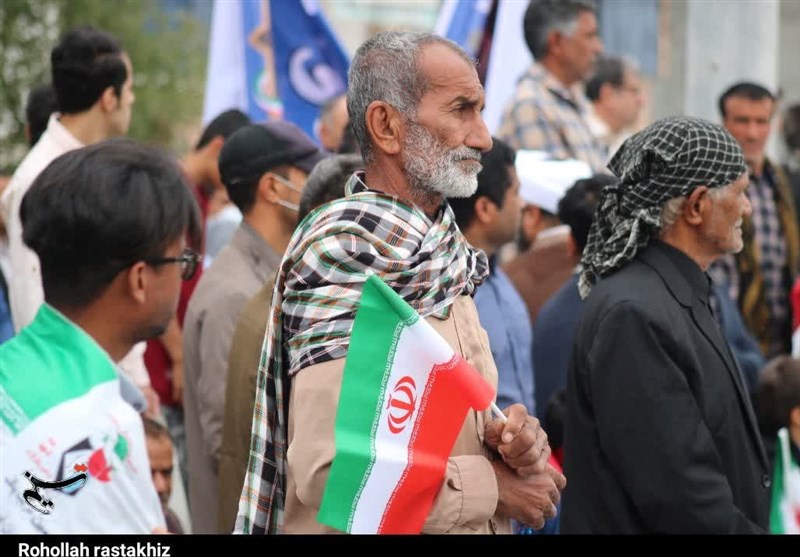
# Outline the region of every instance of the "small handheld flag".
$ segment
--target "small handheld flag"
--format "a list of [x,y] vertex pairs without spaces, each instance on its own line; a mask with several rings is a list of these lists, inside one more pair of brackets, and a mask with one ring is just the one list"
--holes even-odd
[[495,394],[493,387],[452,349],[448,343],[398,295],[375,275],[370,275],[365,283],[356,317],[346,362],[335,428],[336,450],[318,518],[321,523],[349,533],[419,533],[440,488],[449,456],[469,409],[484,410],[492,404]]

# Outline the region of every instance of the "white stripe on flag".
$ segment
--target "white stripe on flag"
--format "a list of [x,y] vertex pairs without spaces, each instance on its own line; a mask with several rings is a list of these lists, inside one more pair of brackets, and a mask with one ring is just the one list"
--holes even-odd
[[457,6],[458,0],[444,0],[437,17],[434,33],[443,37],[446,37],[450,27],[455,10]]
[[490,132],[494,134],[500,126],[503,110],[507,102],[514,94],[516,82],[522,73],[526,71],[533,60],[524,39],[523,26],[524,15],[529,2],[506,0],[500,0],[496,20],[486,78],[486,106],[482,116]]
[[415,407],[413,415],[409,417],[402,432],[394,434],[389,429],[389,410],[386,403],[382,403],[381,413],[375,437],[376,458],[363,489],[355,510],[350,533],[375,533],[378,529],[382,516],[380,509],[385,509],[408,464],[408,448],[414,428],[414,423],[418,418],[419,401],[424,393],[430,370],[435,364],[443,364],[451,360],[454,354],[453,350],[424,319],[420,319],[416,324],[403,330],[397,344],[390,375],[383,400],[387,401],[398,382],[405,376],[411,377],[415,383]]
[[247,114],[248,108],[245,57],[246,40],[244,36],[242,6],[241,0],[215,0],[213,7],[209,46],[209,57],[207,69],[202,125],[207,124],[219,114],[229,109],[238,108]]

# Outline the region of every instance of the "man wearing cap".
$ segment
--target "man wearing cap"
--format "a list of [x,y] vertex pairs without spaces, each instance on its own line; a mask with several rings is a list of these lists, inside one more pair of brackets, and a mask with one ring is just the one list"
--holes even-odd
[[709,300],[710,280],[706,272],[712,261],[743,248],[741,225],[752,209],[745,192],[749,181],[743,156],[735,139],[720,126],[696,118],[677,117],[660,120],[626,141],[608,165],[621,183],[604,188],[583,254],[579,289],[587,304],[577,334],[568,376],[565,465],[571,488],[564,494],[561,533],[764,533],[768,521],[769,468],[747,392],[734,357],[714,318]]
[[558,205],[566,190],[578,180],[591,176],[592,172],[588,164],[574,159],[561,161],[549,159],[543,152],[522,150],[518,152],[515,166],[521,183],[520,193],[525,203],[518,240],[519,255],[505,265],[504,270],[524,300],[529,311],[531,322],[535,321],[542,306],[569,278],[578,262],[577,256],[569,248],[570,231],[568,226],[562,224],[557,215]]
[[297,222],[298,202],[308,174],[323,156],[312,140],[293,124],[282,122],[270,122],[262,125],[249,125],[238,130],[225,142],[219,157],[220,175],[231,200],[242,212],[243,220],[230,242],[220,253],[201,279],[189,304],[184,323],[184,363],[185,385],[184,401],[188,466],[191,471],[189,481],[189,499],[193,533],[218,533],[217,509],[218,503],[217,478],[224,414],[224,399],[228,357],[237,320],[243,307],[275,273]]

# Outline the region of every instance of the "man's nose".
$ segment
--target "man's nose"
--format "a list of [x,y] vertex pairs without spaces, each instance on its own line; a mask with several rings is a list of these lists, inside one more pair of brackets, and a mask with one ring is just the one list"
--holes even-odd
[[153,482],[157,492],[162,493],[166,488],[168,483],[163,473],[154,473],[153,476]]
[[752,213],[752,205],[748,197],[745,194],[744,198],[743,211],[743,216],[746,217],[750,217]]
[[746,135],[748,140],[758,140],[760,133],[760,129],[759,125],[755,123],[752,123],[747,126],[746,131]]
[[476,119],[473,128],[467,138],[467,146],[469,147],[478,149],[482,152],[488,152],[492,147],[492,138],[483,119],[479,114]]

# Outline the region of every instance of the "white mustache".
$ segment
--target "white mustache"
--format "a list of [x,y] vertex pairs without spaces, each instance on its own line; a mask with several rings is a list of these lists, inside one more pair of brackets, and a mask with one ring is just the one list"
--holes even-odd
[[476,149],[465,147],[460,147],[451,152],[451,159],[455,161],[468,160],[472,160],[480,162],[481,156],[481,152]]

